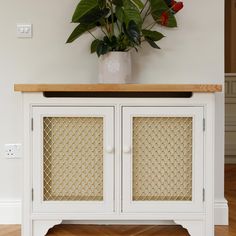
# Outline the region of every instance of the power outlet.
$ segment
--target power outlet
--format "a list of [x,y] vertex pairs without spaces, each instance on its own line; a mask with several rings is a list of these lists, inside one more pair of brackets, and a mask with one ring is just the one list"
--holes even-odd
[[20,144],[5,144],[5,157],[9,159],[21,158],[22,156],[22,145]]

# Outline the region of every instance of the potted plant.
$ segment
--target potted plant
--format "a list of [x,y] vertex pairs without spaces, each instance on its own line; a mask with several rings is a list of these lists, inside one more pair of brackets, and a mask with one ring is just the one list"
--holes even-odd
[[[94,39],[91,43],[91,54],[96,52],[99,58],[99,76],[100,82],[109,83],[128,83],[131,76],[131,67],[130,50],[134,48],[137,52],[143,43],[146,42],[152,47],[156,49],[160,49],[156,42],[162,39],[165,36],[152,28],[158,24],[167,27],[177,27],[177,22],[175,16],[176,13],[183,8],[183,3],[172,0],[145,0],[144,4],[141,0],[81,0],[78,4],[72,18],[72,23],[76,23],[78,24],[68,39],[67,44],[72,42],[84,34],[89,33]],[[94,32],[99,28],[101,33]]]

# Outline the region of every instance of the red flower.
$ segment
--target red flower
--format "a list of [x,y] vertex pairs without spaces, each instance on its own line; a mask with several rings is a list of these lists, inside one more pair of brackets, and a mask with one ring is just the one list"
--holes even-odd
[[167,25],[169,17],[167,13],[165,12],[164,11],[161,15],[161,24],[165,26]]
[[172,10],[176,13],[182,9],[184,5],[183,6],[183,2],[178,2],[172,1]]

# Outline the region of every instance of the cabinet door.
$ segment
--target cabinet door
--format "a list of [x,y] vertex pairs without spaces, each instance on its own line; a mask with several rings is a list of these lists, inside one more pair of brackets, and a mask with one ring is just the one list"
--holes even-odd
[[123,171],[123,212],[199,212],[203,210],[203,138],[203,107],[123,107]]
[[32,154],[33,160],[33,192],[34,190],[33,209],[34,212],[113,212],[114,173],[114,114],[113,107],[33,107],[33,150]]

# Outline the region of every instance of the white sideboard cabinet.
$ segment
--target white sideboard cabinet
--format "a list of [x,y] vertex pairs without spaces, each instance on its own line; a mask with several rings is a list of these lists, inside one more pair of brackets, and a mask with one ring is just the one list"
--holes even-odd
[[191,236],[214,236],[213,205],[214,199],[214,92],[221,91],[221,85],[143,85],[139,84],[115,85],[84,85],[29,85],[17,84],[14,90],[23,92],[24,115],[24,183],[22,236],[43,236],[47,234],[48,229],[61,222],[71,220],[96,223],[104,223],[109,224],[122,222],[139,224],[152,223],[159,224],[164,222],[179,224],[186,228]]

